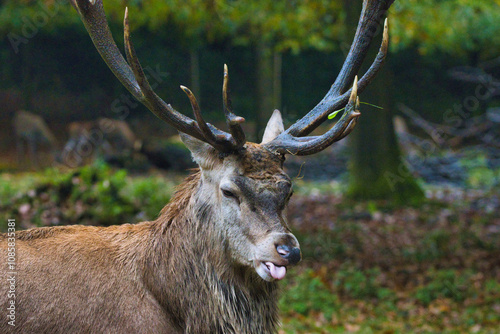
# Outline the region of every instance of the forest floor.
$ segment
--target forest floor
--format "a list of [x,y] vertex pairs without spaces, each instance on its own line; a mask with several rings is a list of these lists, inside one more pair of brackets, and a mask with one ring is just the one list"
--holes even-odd
[[[301,243],[303,261],[290,271],[280,284],[283,290],[280,302],[282,325],[279,333],[500,333],[500,191],[497,186],[486,189],[424,185],[428,200],[419,207],[395,207],[384,201],[352,202],[342,197],[342,183],[298,179],[287,215],[291,228]],[[75,223],[106,224],[137,221],[153,218],[170,197],[183,175],[157,173],[143,176],[115,170],[103,163],[63,173],[52,169],[37,173],[0,173],[0,229],[4,231],[7,218],[17,218],[20,228]]]
[[500,211],[486,203],[498,201],[499,193],[468,195],[434,189],[440,199],[432,198],[419,208],[393,208],[382,202],[349,203],[335,194],[296,195],[289,209],[289,220],[302,246],[304,261],[282,282],[285,290],[281,302],[283,327],[280,333],[500,333]]

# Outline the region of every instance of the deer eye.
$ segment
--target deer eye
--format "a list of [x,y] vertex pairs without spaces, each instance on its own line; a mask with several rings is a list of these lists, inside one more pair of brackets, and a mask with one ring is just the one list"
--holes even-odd
[[224,196],[230,198],[230,197],[235,198],[236,198],[236,195],[232,192],[226,189],[221,189],[222,192]]
[[221,191],[223,195],[227,198],[231,198],[235,200],[239,206],[240,202],[240,201],[237,195],[231,191],[227,189],[222,189],[221,187]]

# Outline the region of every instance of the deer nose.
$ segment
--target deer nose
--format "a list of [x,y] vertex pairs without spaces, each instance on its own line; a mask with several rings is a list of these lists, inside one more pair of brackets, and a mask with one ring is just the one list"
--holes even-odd
[[296,247],[291,247],[287,245],[278,245],[276,248],[279,255],[283,258],[287,260],[288,260],[290,265],[294,265],[298,263],[301,259],[301,255],[300,248]]

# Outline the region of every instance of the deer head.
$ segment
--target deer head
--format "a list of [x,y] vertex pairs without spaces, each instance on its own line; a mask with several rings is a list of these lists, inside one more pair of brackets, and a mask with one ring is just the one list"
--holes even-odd
[[[202,224],[211,221],[221,240],[227,244],[225,251],[230,255],[233,264],[255,269],[258,275],[265,280],[270,281],[283,278],[286,273],[286,266],[293,265],[299,262],[301,257],[298,241],[288,228],[284,214],[287,203],[292,193],[291,180],[283,170],[283,158],[263,148],[260,144],[248,143],[238,153],[221,157],[220,152],[210,145],[184,133],[181,137],[191,151],[195,160],[201,168],[200,185],[193,198],[193,211],[201,213],[195,218]],[[213,214],[217,217],[206,217]]]
[[[245,119],[233,113],[228,92],[228,68],[224,65],[223,96],[223,106],[229,132],[222,131],[204,120],[196,99],[188,88],[180,86],[189,98],[194,114],[194,120],[179,112],[156,95],[148,82],[131,42],[127,8],[124,20],[125,60],[114,42],[108,27],[101,0],[72,0],[73,5],[79,13],[97,49],[111,70],[133,96],[160,118],[177,129],[201,170],[199,185],[190,203],[201,220],[208,214],[218,216],[213,220],[217,232],[227,244],[223,245],[235,264],[253,268],[260,277],[268,281],[284,278],[286,271],[286,266],[296,264],[301,258],[298,242],[289,230],[283,213],[291,194],[291,179],[282,171],[285,154],[306,155],[318,152],[346,136],[353,130],[360,115],[358,95],[374,77],[380,68],[386,55],[388,46],[388,29],[385,21],[381,48],[371,66],[358,82],[357,75],[374,34],[369,30],[380,25],[380,19],[393,1],[365,1],[358,28],[348,56],[334,84],[319,104],[285,131],[279,110],[274,111],[260,144],[247,142],[241,126]],[[327,119],[328,113],[345,108],[342,116],[329,131],[319,136],[307,136]]]

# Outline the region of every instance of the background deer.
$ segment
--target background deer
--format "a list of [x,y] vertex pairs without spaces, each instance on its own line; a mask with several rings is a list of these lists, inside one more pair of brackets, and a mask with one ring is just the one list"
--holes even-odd
[[[73,4],[78,11],[96,47],[112,71],[130,92],[160,118],[179,130],[200,169],[185,180],[155,221],[104,228],[79,226],[41,228],[17,232],[18,273],[20,277],[17,288],[17,325],[13,330],[19,333],[271,333],[277,332],[277,281],[285,277],[288,267],[297,264],[301,258],[299,243],[286,224],[285,210],[292,191],[291,179],[283,172],[284,155],[289,154],[307,155],[320,151],[352,132],[360,113],[357,94],[364,89],[380,68],[387,51],[388,39],[386,24],[381,49],[371,67],[358,82],[356,76],[374,34],[369,30],[377,26],[392,1],[365,1],[357,32],[349,54],[335,82],[323,100],[304,117],[285,130],[278,110],[273,113],[260,144],[246,142],[241,123],[245,120],[232,112],[228,91],[228,73],[225,67],[223,86],[223,103],[229,132],[225,132],[204,121],[195,98],[187,87],[182,87],[190,100],[195,116],[194,120],[176,111],[153,92],[142,70],[130,40],[127,11],[125,11],[125,44],[128,63],[121,55],[110,34],[100,0],[72,0]],[[339,121],[322,136],[306,136],[326,119],[328,114],[345,106],[345,111]],[[4,308],[7,294],[5,284],[0,286],[0,299]],[[7,248],[6,235],[2,235],[2,249]],[[6,322],[0,322],[0,331],[8,330]]]
[[141,143],[137,138],[129,126],[125,121],[106,118],[100,118],[94,121],[89,121],[73,122],[68,125],[69,138],[65,145],[61,154],[61,160],[63,164],[72,167],[80,166],[90,162],[98,156],[102,156],[106,160],[114,159],[118,156],[123,157],[130,157],[134,151],[138,151],[141,147]]
[[47,147],[54,155],[57,149],[58,143],[55,137],[41,116],[32,113],[24,110],[19,110],[15,112],[13,120],[13,125],[16,137],[16,145],[19,165],[22,165],[26,155],[25,152],[25,147],[27,148],[29,160],[36,168],[39,164],[39,152],[42,147]]

